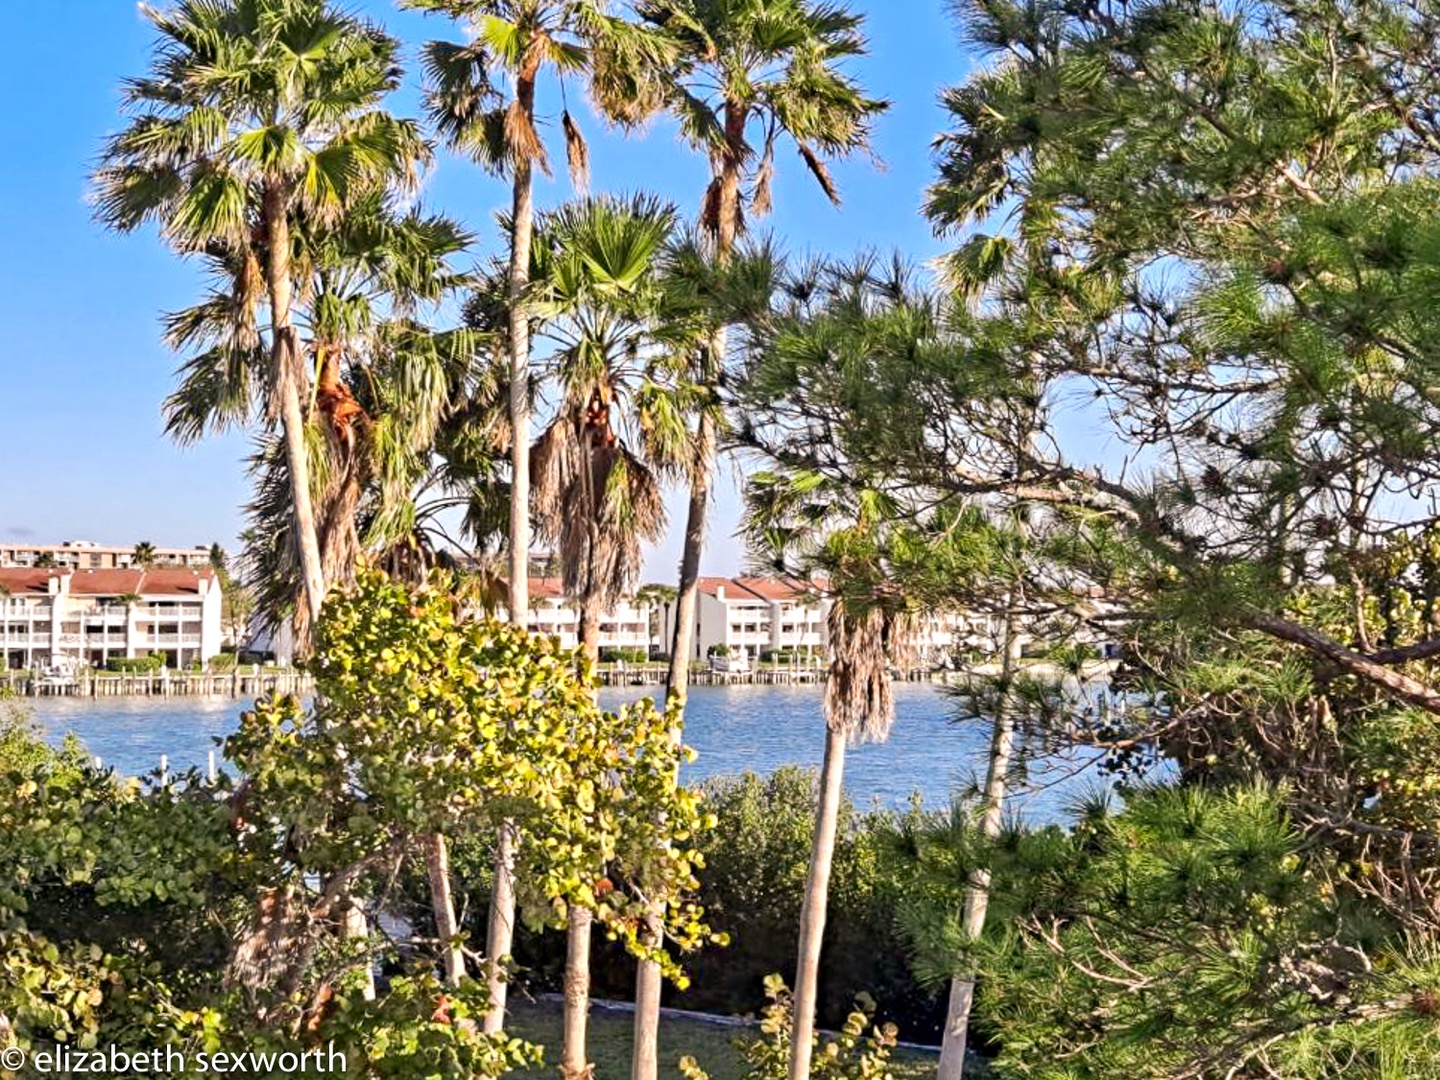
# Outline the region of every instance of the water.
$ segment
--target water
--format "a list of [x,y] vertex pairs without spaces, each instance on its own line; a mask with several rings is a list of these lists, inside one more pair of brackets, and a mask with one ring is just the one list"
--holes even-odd
[[[217,740],[232,732],[245,703],[223,698],[183,697],[90,698],[50,697],[27,701],[47,737],[58,742],[69,731],[79,736],[91,753],[125,774],[144,774],[156,768],[163,753],[173,771],[205,766]],[[954,722],[955,707],[940,690],[927,684],[895,684],[897,720],[888,742],[851,748],[845,767],[845,787],[859,806],[903,807],[916,792],[929,807],[941,808],[983,768],[989,735],[987,724]],[[730,686],[693,688],[690,692],[685,739],[700,755],[687,774],[691,780],[750,771],[767,773],[783,765],[818,766],[825,741],[819,687]],[[1016,809],[1031,818],[1054,819],[1077,794],[1097,783],[1091,775],[1070,776],[1072,767],[1058,766],[1035,777],[1039,789],[1019,797]],[[655,687],[603,690],[600,700],[607,708],[656,693]]]

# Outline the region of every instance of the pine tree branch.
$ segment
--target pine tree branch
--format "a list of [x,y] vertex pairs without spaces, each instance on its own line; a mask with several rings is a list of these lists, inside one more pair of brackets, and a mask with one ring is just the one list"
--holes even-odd
[[1440,716],[1440,692],[1417,680],[1395,671],[1319,632],[1274,615],[1251,613],[1242,617],[1240,624],[1303,648],[1334,663],[1348,673],[1385,689],[1393,698]]

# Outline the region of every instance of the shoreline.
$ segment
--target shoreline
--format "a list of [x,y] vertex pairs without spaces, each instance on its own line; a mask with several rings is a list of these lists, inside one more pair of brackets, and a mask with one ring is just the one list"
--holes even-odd
[[[83,671],[64,679],[24,672],[5,672],[0,683],[18,697],[227,697],[236,700],[274,693],[305,695],[313,692],[313,678],[307,673],[294,669],[238,668],[229,672],[169,672],[126,674]],[[692,666],[690,686],[822,686],[825,680],[825,668],[758,665],[744,671],[720,671]],[[894,672],[896,681],[960,686],[973,679],[993,678],[999,671],[998,662],[955,668],[915,669]],[[662,686],[669,669],[663,664],[629,665],[606,664],[597,673],[598,682],[603,688]],[[1077,679],[1083,683],[1108,676],[1114,670],[1115,661],[1096,660],[1084,663],[1078,676],[1046,660],[1032,660],[1024,663],[1025,672],[1037,678],[1058,681]]]

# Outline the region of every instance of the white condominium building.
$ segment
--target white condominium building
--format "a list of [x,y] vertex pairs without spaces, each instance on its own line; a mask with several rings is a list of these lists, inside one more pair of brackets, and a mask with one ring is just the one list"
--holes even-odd
[[[730,578],[708,577],[700,578],[693,660],[702,660],[721,648],[731,656],[757,660],[769,653],[785,651],[818,656],[824,653],[828,640],[825,624],[830,604],[808,583],[749,577]],[[666,646],[673,636],[674,604],[663,608],[661,635]]]
[[221,586],[213,570],[206,568],[167,567],[148,569],[52,569],[0,568],[0,659],[7,668],[66,666],[104,666],[109,660],[163,654],[172,669],[207,661],[220,651],[222,638]]
[[[530,578],[529,591],[531,608],[529,626],[532,633],[555,639],[564,648],[578,647],[579,608],[565,596],[560,578]],[[648,653],[651,645],[651,621],[649,605],[627,599],[614,605],[600,617],[600,650],[618,649],[637,650]],[[508,611],[502,606],[498,617],[508,618]]]
[[[8,541],[0,544],[0,568],[45,566],[62,569],[119,569],[138,568],[134,547],[109,546],[81,540],[74,540],[56,544],[30,544]],[[205,546],[190,548],[152,547],[150,563],[154,567],[184,567],[201,568],[210,566],[210,548]]]
[[[770,654],[784,652],[823,658],[828,647],[828,617],[832,602],[820,586],[801,581],[745,577],[729,578],[709,577],[700,579],[693,660],[704,660],[721,647],[731,656],[759,660]],[[957,650],[982,642],[985,620],[957,612],[935,612],[920,615],[913,627],[911,637],[912,654],[916,663],[928,665],[954,661]],[[667,604],[662,612],[662,643],[672,641],[674,608]]]

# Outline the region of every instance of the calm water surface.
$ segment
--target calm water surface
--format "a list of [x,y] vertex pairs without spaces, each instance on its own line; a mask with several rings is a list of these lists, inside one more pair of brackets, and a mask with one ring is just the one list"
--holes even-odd
[[[48,737],[57,742],[70,732],[81,738],[91,753],[126,774],[142,774],[156,768],[163,753],[173,770],[205,766],[209,752],[234,729],[239,713],[248,703],[222,698],[154,698],[43,698],[26,701]],[[897,720],[887,743],[854,747],[847,757],[844,782],[859,805],[903,806],[917,791],[931,807],[941,807],[983,767],[989,729],[981,723],[954,723],[955,708],[942,692],[928,684],[896,684]],[[766,773],[786,764],[818,765],[823,747],[820,689],[814,687],[693,687],[687,710],[686,740],[700,755],[688,774],[693,779],[751,771]],[[1042,788],[1024,797],[1019,808],[1027,817],[1053,818],[1082,791],[1095,787],[1096,780],[1088,774],[1066,780],[1071,768],[1058,768],[1036,778]],[[611,707],[655,693],[654,687],[603,691],[602,704]]]

